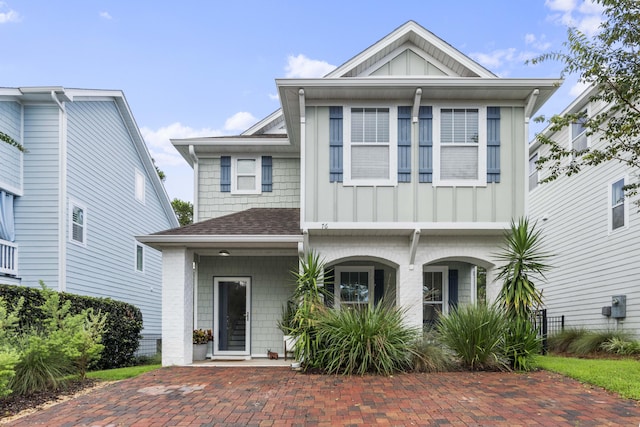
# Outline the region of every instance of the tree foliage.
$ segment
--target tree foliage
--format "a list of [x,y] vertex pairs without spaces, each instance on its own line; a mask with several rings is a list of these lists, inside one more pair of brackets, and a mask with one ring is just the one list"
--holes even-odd
[[187,201],[183,201],[175,197],[171,202],[172,207],[178,219],[180,226],[190,225],[193,221],[193,204]]
[[[537,135],[537,141],[550,147],[549,154],[538,159],[538,168],[548,167],[551,174],[542,181],[553,181],[560,176],[578,173],[584,166],[594,166],[611,160],[623,163],[634,169],[640,169],[640,106],[637,101],[640,90],[640,29],[638,22],[640,15],[640,3],[636,0],[593,0],[603,7],[604,21],[595,37],[588,37],[576,28],[568,28],[568,37],[563,50],[544,54],[530,61],[534,64],[546,61],[558,61],[564,65],[562,74],[578,74],[580,82],[588,84],[594,89],[589,100],[603,103],[608,107],[589,116],[584,112],[554,115],[548,122],[550,131],[554,134],[580,121],[586,129],[586,133],[604,141],[600,146],[577,150],[544,134]],[[635,194],[640,186],[640,181],[625,185],[627,196]]]

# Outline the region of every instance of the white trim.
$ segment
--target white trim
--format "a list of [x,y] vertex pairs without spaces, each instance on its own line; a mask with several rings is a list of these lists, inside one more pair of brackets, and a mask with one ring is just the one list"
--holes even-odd
[[612,186],[616,183],[622,180],[623,182],[623,186],[629,182],[629,178],[626,174],[625,176],[617,178],[608,182],[608,188],[607,195],[608,193],[607,204],[607,222],[608,234],[610,235],[629,228],[629,206],[630,202],[629,198],[625,196],[623,200],[624,224],[616,229],[613,229],[613,223],[612,225],[613,218],[612,191]]
[[535,157],[536,162],[539,158],[539,153],[540,152],[536,151],[530,155],[528,161],[527,167],[528,173],[527,178],[528,176],[527,185],[527,193],[535,190],[539,187],[540,183],[540,171],[534,163],[536,179],[536,183],[535,187],[531,188],[531,179],[533,175],[531,171],[531,162]]
[[[250,356],[251,346],[251,319],[252,315],[251,308],[251,277],[247,276],[221,276],[213,278],[214,282],[214,334],[213,357],[220,356]],[[219,330],[219,318],[217,301],[219,301],[219,283],[222,282],[232,282],[237,281],[239,282],[246,281],[246,308],[248,316],[246,317],[245,334],[245,351],[221,351],[218,347],[220,343]]]
[[[59,182],[58,201],[59,229],[58,244],[59,248],[58,263],[58,290],[62,292],[66,290],[67,249],[65,233],[69,233],[71,237],[72,227],[65,216],[67,196],[67,148],[68,144],[67,139],[67,116],[64,101],[61,104],[58,100],[59,130]],[[86,227],[84,230],[84,246],[86,246]],[[76,244],[80,244],[71,239],[69,240]],[[83,209],[86,219],[86,208]],[[69,213],[69,221],[71,221],[71,213]],[[52,92],[52,97],[55,97],[54,92]],[[66,228],[69,223],[69,229]]]
[[135,200],[145,206],[146,192],[146,179],[145,175],[142,171],[135,167],[134,176],[134,194]]
[[382,231],[387,230],[405,230],[412,233],[415,229],[426,230],[470,230],[503,231],[510,228],[510,224],[506,222],[306,222],[300,225],[302,229],[315,230],[378,230]]
[[[398,104],[392,104],[376,103],[374,104],[351,104],[343,105],[343,186],[397,186],[397,138]],[[352,144],[351,139],[351,113],[353,108],[368,108],[389,109],[389,140],[388,144],[364,144],[356,143]],[[389,175],[388,179],[351,179],[351,150],[353,146],[388,146],[389,150]]]
[[[68,204],[68,216],[66,224],[68,224],[68,237],[68,241],[78,246],[87,247],[88,233],[88,215],[86,206],[70,198]],[[82,237],[83,241],[81,243],[73,238],[73,213],[74,207],[82,210],[83,219],[82,228]],[[67,239],[63,239],[63,242],[67,240]]]
[[[146,248],[147,246],[143,244],[136,241],[134,244],[134,271],[139,274],[145,274],[146,258]],[[138,248],[142,248],[142,270],[138,269]]]
[[[231,156],[231,194],[262,194],[262,171],[261,156]],[[255,176],[255,188],[250,190],[239,190],[237,187],[237,178],[244,176]],[[255,162],[255,169],[254,174],[244,173],[238,175],[238,167],[237,163],[241,160],[251,160]]]
[[339,277],[342,272],[364,272],[368,273],[368,300],[367,302],[370,307],[373,306],[374,300],[374,294],[375,290],[374,285],[374,279],[375,267],[372,265],[361,265],[359,266],[336,266],[334,269],[334,299],[336,308],[340,309],[342,304],[346,306],[360,305],[364,305],[364,303],[342,303],[340,297],[340,282]]
[[[486,187],[487,183],[487,105],[483,104],[469,104],[447,103],[449,104],[436,105],[432,105],[433,121],[433,187]],[[458,147],[477,146],[478,150],[478,178],[475,180],[445,180],[441,179],[441,149],[443,144],[441,142],[441,126],[442,118],[441,114],[443,109],[478,109],[478,145],[464,144],[446,144],[447,147]]]

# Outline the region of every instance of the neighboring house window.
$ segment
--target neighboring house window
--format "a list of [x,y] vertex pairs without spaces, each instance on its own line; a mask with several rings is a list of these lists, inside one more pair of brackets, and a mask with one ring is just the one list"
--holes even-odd
[[374,298],[374,267],[362,266],[350,266],[346,267],[335,267],[335,277],[338,286],[335,286],[335,301],[337,305],[343,308],[348,307],[359,307],[366,306],[372,303]]
[[70,241],[74,243],[86,246],[86,233],[87,221],[86,208],[80,205],[75,202],[71,201],[69,206],[70,216]]
[[144,246],[138,243],[136,243],[135,248],[135,259],[136,271],[140,272],[144,272]]
[[439,113],[440,120],[435,123],[436,128],[434,133],[439,139],[434,146],[434,161],[438,163],[435,168],[437,180],[434,180],[436,185],[459,185],[463,186],[486,185],[486,109],[474,108],[440,108]]
[[610,213],[610,219],[611,231],[624,227],[627,221],[627,210],[624,192],[624,179],[621,179],[611,184],[610,189],[610,198],[611,202]]
[[[584,125],[587,117],[582,117],[576,122],[571,124],[572,149],[576,151],[580,151],[588,148],[588,140],[586,132],[586,128]],[[586,110],[582,112],[586,115]]]
[[354,108],[346,108],[345,127],[348,131],[345,136],[344,147],[344,163],[345,169],[344,184],[349,185],[395,185],[397,181],[396,171],[397,167],[397,146],[395,142],[397,137],[397,108]]
[[135,197],[137,201],[144,204],[145,202],[145,192],[146,182],[144,174],[140,171],[136,169],[135,172]]
[[529,162],[529,192],[537,187],[539,180],[539,176],[537,167],[536,163],[538,159],[538,154],[536,153],[530,157]]

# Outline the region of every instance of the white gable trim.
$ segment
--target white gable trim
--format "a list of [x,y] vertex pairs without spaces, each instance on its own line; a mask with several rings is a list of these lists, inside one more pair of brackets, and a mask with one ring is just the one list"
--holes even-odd
[[391,61],[406,51],[410,51],[419,56],[426,61],[432,64],[451,77],[457,77],[456,73],[451,69],[440,61],[419,49],[418,50],[414,43],[406,42],[386,56],[384,57],[362,72],[362,76],[369,76],[385,64]]

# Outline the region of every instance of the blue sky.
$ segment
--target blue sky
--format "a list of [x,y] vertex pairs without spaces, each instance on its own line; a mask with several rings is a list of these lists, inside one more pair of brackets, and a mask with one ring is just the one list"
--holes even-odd
[[[153,157],[168,177],[165,184],[170,197],[192,200],[192,170],[170,145],[169,138],[237,134],[279,108],[274,79],[282,77],[318,77],[350,59],[407,21],[413,20],[498,75],[505,77],[558,78],[561,64],[551,62],[537,66],[525,65],[525,60],[541,53],[562,49],[568,25],[575,26],[591,36],[601,21],[601,9],[587,0],[457,0],[445,2],[429,0],[401,1],[341,1],[189,0],[185,2],[104,0],[67,0],[60,2],[45,0],[0,0],[0,87],[57,86],[92,89],[120,89],[124,92]],[[540,112],[548,115],[559,112],[582,90],[571,76]]]

